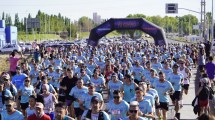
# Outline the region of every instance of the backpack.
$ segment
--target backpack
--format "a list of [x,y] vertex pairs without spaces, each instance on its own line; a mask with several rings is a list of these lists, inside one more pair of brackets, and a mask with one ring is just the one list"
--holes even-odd
[[[104,120],[104,118],[103,111],[100,111],[99,113],[98,120]],[[91,114],[92,110],[88,110],[86,116],[86,118],[91,119]]]
[[210,89],[205,85],[204,85],[198,96],[198,99],[201,100],[208,100],[210,95]]

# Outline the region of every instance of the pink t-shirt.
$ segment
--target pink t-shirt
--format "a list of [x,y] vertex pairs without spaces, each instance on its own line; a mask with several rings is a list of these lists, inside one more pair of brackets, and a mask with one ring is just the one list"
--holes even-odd
[[9,59],[10,63],[10,71],[11,71],[15,72],[16,70],[16,66],[18,65],[18,61],[21,59],[19,58],[10,57]]

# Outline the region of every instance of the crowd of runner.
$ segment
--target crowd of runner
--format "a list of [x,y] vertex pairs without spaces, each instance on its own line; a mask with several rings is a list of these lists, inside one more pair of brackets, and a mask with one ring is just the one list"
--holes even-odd
[[[207,63],[204,49],[204,45],[169,44],[168,47],[162,46],[156,46],[152,43],[146,44],[135,43],[118,44],[100,45],[96,47],[72,45],[69,49],[65,47],[47,48],[41,46],[35,50],[31,57],[25,56],[15,51],[10,54],[8,60],[10,63],[10,71],[1,73],[0,88],[0,104],[1,120],[38,120],[71,120],[75,119],[80,120],[88,119],[95,120],[148,120],[159,119],[166,120],[170,104],[174,105],[175,115],[175,119],[180,119],[179,109],[183,107],[183,96],[195,93],[189,93],[189,87],[192,69],[198,66],[204,78],[200,82],[200,86],[208,85],[212,89],[214,81],[214,72],[209,71],[214,68],[213,57],[208,56],[208,63]],[[205,96],[202,97],[200,89],[199,94],[200,98],[199,103],[201,109],[199,115],[208,112],[209,104]],[[207,65],[209,63],[213,65]]]

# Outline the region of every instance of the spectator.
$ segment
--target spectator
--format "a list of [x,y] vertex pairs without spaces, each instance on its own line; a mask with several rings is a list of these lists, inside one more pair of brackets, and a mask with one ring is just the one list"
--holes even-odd
[[214,80],[215,76],[215,63],[213,62],[213,58],[211,55],[208,60],[209,60],[207,64],[205,65],[206,73],[208,74],[208,78],[209,78],[212,85],[212,89],[214,87],[215,83],[215,78]]
[[9,56],[8,62],[9,60],[10,64],[10,73],[12,76],[16,75],[16,68],[18,65],[19,59],[20,61],[23,57],[22,53],[20,51],[19,55],[20,53],[20,57],[16,57],[16,53],[17,53],[19,52],[13,51]]

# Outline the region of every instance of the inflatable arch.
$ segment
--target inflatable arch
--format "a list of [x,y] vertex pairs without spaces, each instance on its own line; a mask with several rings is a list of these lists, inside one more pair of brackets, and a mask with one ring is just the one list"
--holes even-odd
[[98,26],[92,29],[90,33],[89,39],[87,39],[87,41],[88,45],[95,46],[97,46],[99,42],[99,39],[106,35],[114,30],[140,30],[148,34],[152,37],[154,38],[155,45],[167,45],[165,34],[163,30],[163,29],[148,21],[142,18],[126,18],[120,19],[122,18],[116,19],[112,18],[110,19]]

